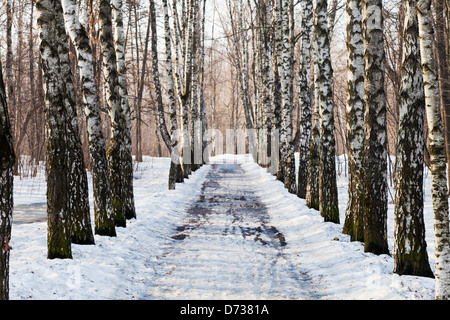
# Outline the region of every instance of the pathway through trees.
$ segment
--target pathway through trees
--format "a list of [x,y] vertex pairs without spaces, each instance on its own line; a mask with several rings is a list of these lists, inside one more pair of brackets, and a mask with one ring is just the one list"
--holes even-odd
[[156,282],[148,292],[149,298],[160,299],[315,299],[321,298],[306,271],[301,273],[301,266],[295,264],[289,260],[289,255],[283,251],[289,240],[272,224],[267,210],[255,192],[257,185],[246,174],[240,164],[213,164],[211,169],[203,185],[199,199],[190,206],[182,224],[177,227],[172,237],[173,241],[167,245],[165,252],[159,259],[161,265],[157,269]]

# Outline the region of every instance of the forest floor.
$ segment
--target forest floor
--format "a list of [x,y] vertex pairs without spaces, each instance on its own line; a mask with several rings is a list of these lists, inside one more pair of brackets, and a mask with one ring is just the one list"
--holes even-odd
[[[264,169],[253,163],[249,155],[225,155],[212,158],[212,164],[203,166],[174,191],[167,191],[167,176],[171,160],[146,157],[143,163],[136,164],[134,182],[137,219],[128,220],[126,228],[117,228],[118,237],[96,237],[96,244],[89,246],[72,245],[73,260],[46,260],[45,177],[43,168],[35,178],[15,178],[15,212],[11,245],[10,298],[19,300],[30,299],[265,299],[355,299],[411,299],[426,300],[434,298],[434,280],[429,278],[393,275],[393,258],[389,255],[378,256],[365,253],[362,243],[352,242],[342,233],[347,197],[347,179],[341,161],[337,165],[341,224],[325,223],[318,212],[307,207],[304,200],[287,192],[283,185]],[[429,174],[425,180],[425,217],[430,264],[434,271],[434,243]],[[392,253],[393,239],[393,204],[390,202],[388,216],[388,240]]]

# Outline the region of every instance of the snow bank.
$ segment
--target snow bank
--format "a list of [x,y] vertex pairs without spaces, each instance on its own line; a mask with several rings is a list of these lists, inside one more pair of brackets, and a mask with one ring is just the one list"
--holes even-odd
[[[306,206],[306,202],[295,195],[289,194],[281,183],[263,169],[251,162],[246,162],[243,166],[253,179],[258,180],[261,187],[258,193],[269,210],[274,224],[285,236],[292,259],[308,271],[310,276],[324,287],[327,299],[434,299],[434,280],[422,277],[402,276],[393,273],[393,257],[386,255],[377,256],[369,253],[364,253],[363,243],[349,241],[349,237],[341,232],[345,218],[345,210],[348,198],[347,189],[347,177],[342,173],[338,178],[338,184],[340,215],[341,224],[325,223],[319,212]],[[388,226],[389,242],[392,253],[394,220],[393,204],[389,204],[389,217]],[[425,214],[428,227],[433,227],[433,217],[431,205],[431,195],[427,193]],[[433,235],[432,230],[428,230],[427,237],[430,259],[430,263],[434,263],[434,252],[432,239]]]

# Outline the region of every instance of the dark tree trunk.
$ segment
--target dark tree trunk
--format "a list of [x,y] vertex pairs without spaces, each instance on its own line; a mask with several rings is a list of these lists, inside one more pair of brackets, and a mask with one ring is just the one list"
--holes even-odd
[[365,139],[364,178],[365,182],[364,189],[364,237],[365,251],[377,254],[388,254],[387,233],[387,146],[386,119],[386,97],[384,89],[385,58],[383,32],[382,0],[363,0],[362,5],[365,53]]
[[61,259],[72,258],[69,197],[70,188],[68,176],[68,152],[67,148],[68,142],[67,132],[68,132],[67,116],[64,104],[63,91],[61,87],[62,79],[59,70],[59,60],[55,16],[55,3],[50,0],[40,0],[36,2],[41,43],[40,50],[44,80],[47,126],[47,156],[46,161],[47,183],[47,203],[48,225],[47,243],[49,259],[59,258]]
[[15,158],[10,121],[8,111],[5,86],[3,80],[2,67],[0,61],[0,300],[9,300],[9,268],[10,248],[9,243],[11,239],[11,226],[13,206],[13,184],[14,180],[13,173]]

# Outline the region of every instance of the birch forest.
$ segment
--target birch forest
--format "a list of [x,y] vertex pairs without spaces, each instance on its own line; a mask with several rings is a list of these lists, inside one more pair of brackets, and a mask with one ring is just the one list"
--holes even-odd
[[[141,218],[135,188],[136,172],[146,157],[171,159],[165,174],[165,193],[174,192],[204,166],[210,166],[212,157],[225,154],[247,154],[291,194],[305,201],[306,206],[318,212],[323,222],[337,225],[352,242],[361,242],[365,253],[393,256],[395,274],[434,278],[436,300],[450,299],[450,241],[448,191],[450,144],[450,0],[78,0],[0,0],[0,300],[9,299],[10,242],[14,241],[14,179],[34,179],[43,165],[46,179],[47,259],[73,259],[72,245],[95,246],[97,237],[119,238],[118,230]],[[435,265],[431,266],[425,241],[424,198],[427,191],[431,192],[433,221]],[[348,178],[348,202],[342,219],[339,208],[338,179],[341,174]],[[389,249],[387,225],[389,203],[395,207],[393,248]],[[424,187],[425,170],[431,174],[431,186]]]

